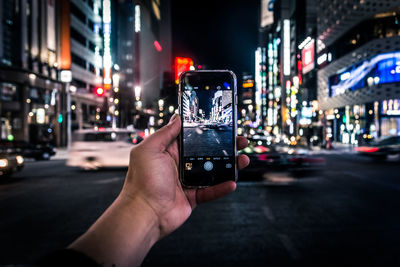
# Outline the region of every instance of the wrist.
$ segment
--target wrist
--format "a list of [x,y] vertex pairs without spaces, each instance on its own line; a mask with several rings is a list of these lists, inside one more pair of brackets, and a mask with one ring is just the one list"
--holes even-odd
[[154,209],[148,202],[144,197],[142,197],[138,194],[134,196],[127,195],[123,193],[121,193],[116,200],[116,204],[121,211],[127,216],[134,221],[138,221],[138,215],[140,215],[140,219],[142,223],[146,225],[149,236],[152,240],[152,245],[159,240],[160,234],[160,221],[158,216]]
[[139,266],[148,252],[154,244],[158,241],[160,234],[158,219],[154,212],[143,199],[136,197],[132,198],[121,194],[96,222],[91,226],[89,230],[68,247],[82,252],[92,258],[97,262],[105,265],[126,266]]

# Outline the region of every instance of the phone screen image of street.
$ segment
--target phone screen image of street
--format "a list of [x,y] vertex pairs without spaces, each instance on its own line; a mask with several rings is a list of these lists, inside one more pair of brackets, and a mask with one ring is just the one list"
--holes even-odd
[[185,90],[183,94],[183,109],[184,157],[198,157],[207,156],[211,157],[220,156],[222,157],[233,156],[233,120],[232,97],[232,91],[228,90],[213,90],[206,87],[205,89],[193,90]]

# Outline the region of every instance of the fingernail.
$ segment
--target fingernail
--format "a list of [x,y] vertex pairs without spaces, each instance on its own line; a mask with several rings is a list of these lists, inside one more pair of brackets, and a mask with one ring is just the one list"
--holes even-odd
[[171,124],[176,120],[177,114],[174,114],[170,119],[168,124]]

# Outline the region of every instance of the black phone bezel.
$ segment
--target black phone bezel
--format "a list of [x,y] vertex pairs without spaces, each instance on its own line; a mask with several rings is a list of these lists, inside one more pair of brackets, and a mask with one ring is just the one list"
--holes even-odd
[[[236,182],[238,177],[237,158],[237,146],[236,142],[237,132],[237,80],[236,76],[232,71],[228,70],[198,70],[194,71],[186,71],[182,73],[179,77],[178,96],[178,100],[179,108],[178,106],[179,114],[182,119],[183,109],[182,104],[183,90],[182,86],[183,84],[183,80],[186,75],[195,73],[198,74],[208,74],[206,73],[216,74],[220,73],[229,74],[233,82],[232,95],[233,117],[233,149],[235,157],[234,164],[234,177],[230,177],[233,179],[228,179]],[[183,120],[182,125],[179,137],[179,179],[181,183],[184,187],[191,188],[197,188],[208,187],[213,185],[218,184],[211,180],[207,184],[199,185],[192,185],[185,183],[184,177],[183,154]],[[224,180],[220,182],[222,183],[229,180]]]

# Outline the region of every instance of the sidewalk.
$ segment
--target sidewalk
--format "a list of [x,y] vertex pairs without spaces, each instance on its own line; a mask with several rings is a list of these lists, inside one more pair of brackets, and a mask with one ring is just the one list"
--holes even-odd
[[56,154],[50,158],[52,159],[50,160],[63,160],[67,159],[68,155],[68,151],[67,148],[56,148]]
[[354,154],[357,152],[354,150],[354,146],[347,144],[338,143],[334,143],[332,144],[333,148],[329,150],[318,146],[313,147],[310,149],[310,153],[313,154]]

